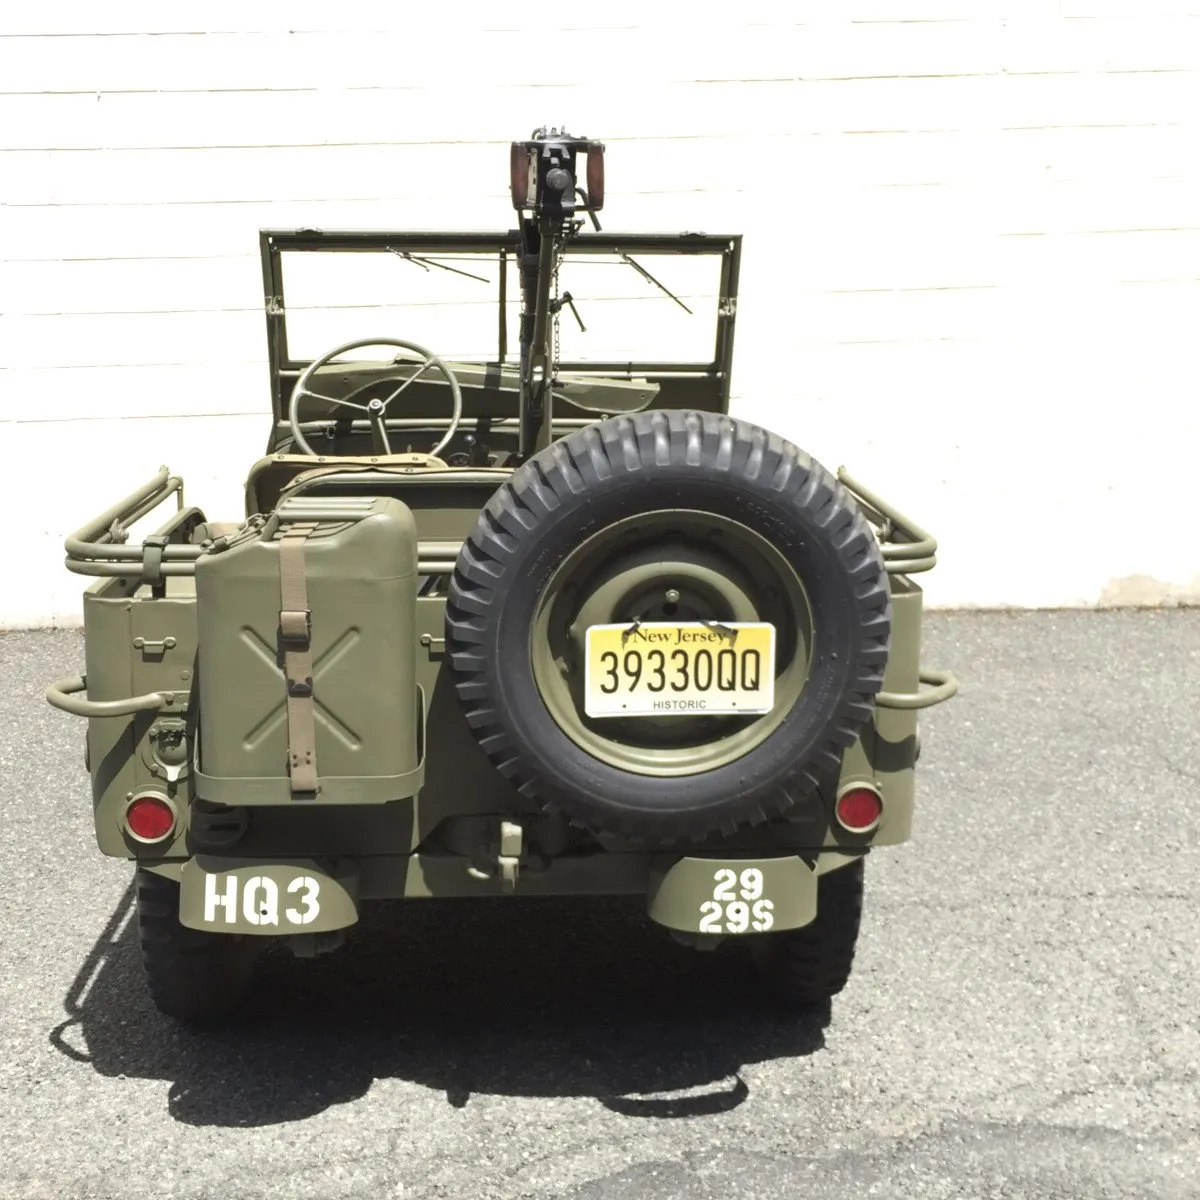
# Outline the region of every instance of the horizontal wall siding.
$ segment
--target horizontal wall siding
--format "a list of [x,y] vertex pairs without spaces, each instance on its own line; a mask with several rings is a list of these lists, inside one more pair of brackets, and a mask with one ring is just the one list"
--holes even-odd
[[[739,232],[746,235],[734,381],[735,411],[789,436],[834,468],[842,463],[938,534],[943,560],[926,585],[933,605],[1065,605],[1200,598],[1200,550],[1162,517],[1146,520],[1146,495],[1186,513],[1199,431],[1194,341],[1200,310],[1200,3],[1118,0],[775,0],[679,11],[627,0],[536,18],[490,7],[391,11],[374,3],[209,3],[199,9],[127,1],[99,6],[10,6],[0,18],[0,433],[9,462],[31,464],[0,477],[0,499],[27,512],[29,484],[52,465],[80,483],[48,492],[18,535],[27,572],[0,580],[0,626],[75,620],[80,581],[61,570],[63,535],[167,461],[218,519],[238,515],[241,475],[266,444],[268,396],[257,230],[262,227],[507,228],[507,143],[545,121],[601,138],[609,145],[605,228]],[[394,275],[363,276],[360,301],[340,296],[328,330],[429,337],[443,355],[463,348],[472,336],[433,307],[405,307],[403,262]],[[653,355],[679,322],[619,272],[593,290],[593,319],[632,351]],[[680,291],[703,298],[703,285],[680,275]]]

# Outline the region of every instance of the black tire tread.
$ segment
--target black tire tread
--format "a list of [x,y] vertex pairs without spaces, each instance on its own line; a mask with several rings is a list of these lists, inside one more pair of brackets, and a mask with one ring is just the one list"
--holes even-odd
[[864,859],[821,876],[818,881],[818,910],[815,920],[803,928],[764,935],[762,942],[752,948],[754,960],[769,996],[782,1004],[805,1007],[820,1005],[843,990],[851,975],[861,923],[864,892]]
[[[816,460],[788,441],[747,422],[716,413],[681,410],[659,410],[604,420],[572,433],[527,460],[489,499],[459,556],[449,587],[446,614],[447,660],[469,725],[495,767],[524,796],[536,799],[548,812],[562,812],[585,826],[546,788],[534,765],[520,751],[492,691],[485,652],[491,622],[506,596],[505,572],[519,544],[570,497],[601,488],[618,476],[645,473],[660,465],[703,465],[733,478],[768,480],[770,487],[829,531],[841,566],[852,584],[858,649],[853,670],[820,742],[783,783],[742,798],[731,797],[728,811],[686,828],[654,830],[651,835],[696,842],[714,833],[766,822],[790,808],[797,794],[812,794],[872,717],[874,698],[881,688],[890,645],[890,590],[875,536],[850,493]],[[624,820],[616,812],[608,822],[609,831],[640,838],[648,833],[645,820]]]
[[257,940],[190,929],[178,921],[179,883],[141,868],[136,870],[136,907],[141,955],[148,989],[155,1006],[164,1014],[183,1021],[203,1023],[226,1017],[238,1007],[249,985],[257,953]]

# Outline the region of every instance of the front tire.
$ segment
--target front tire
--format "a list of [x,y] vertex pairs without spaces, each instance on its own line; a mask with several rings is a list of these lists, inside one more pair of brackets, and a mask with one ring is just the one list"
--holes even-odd
[[206,932],[185,927],[179,922],[179,883],[141,868],[136,871],[136,908],[141,952],[148,990],[157,1009],[169,1017],[192,1023],[212,1022],[233,1013],[246,994],[263,939]]
[[818,881],[818,910],[814,921],[802,928],[766,934],[750,943],[751,956],[768,996],[775,1001],[790,1007],[813,1007],[827,1003],[846,986],[852,968],[861,921],[864,887],[864,859],[821,876]]

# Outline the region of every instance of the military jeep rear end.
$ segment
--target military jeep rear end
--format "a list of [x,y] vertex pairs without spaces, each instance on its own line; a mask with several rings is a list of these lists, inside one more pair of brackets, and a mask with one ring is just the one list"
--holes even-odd
[[[776,996],[801,1004],[836,994],[851,971],[868,851],[910,837],[918,711],[954,694],[953,677],[920,667],[922,591],[911,577],[934,566],[934,539],[843,472],[832,475],[786,439],[728,416],[741,237],[730,234],[616,234],[602,230],[603,146],[544,129],[510,150],[516,228],[500,232],[264,231],[260,234],[274,420],[264,456],[248,470],[242,518],[211,523],[166,468],[67,539],[67,568],[99,579],[85,592],[86,675],[51,685],[49,702],[86,718],[98,849],[136,864],[140,934],[150,988],[160,1009],[184,1019],[216,1018],[244,999],[259,948],[281,938],[302,956],[336,948],[366,902],[388,898],[644,894],[650,918],[695,946],[744,943]],[[438,355],[406,337],[352,338],[315,357],[294,348],[315,309],[356,322],[363,307],[387,308],[393,279],[433,289],[407,316],[448,329],[446,289],[474,288],[461,307],[474,333],[495,337],[489,350]],[[284,277],[327,283],[349,263],[353,280],[382,269],[384,296],[294,303]],[[625,348],[665,335],[671,321],[708,329],[704,356],[633,357]],[[563,355],[562,309],[587,339],[585,317],[616,342],[616,353]],[[151,535],[132,543],[127,528],[173,498],[177,511]]]

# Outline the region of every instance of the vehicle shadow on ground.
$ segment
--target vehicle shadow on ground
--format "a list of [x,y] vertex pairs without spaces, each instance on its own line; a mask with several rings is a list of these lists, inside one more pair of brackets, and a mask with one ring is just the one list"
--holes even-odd
[[262,960],[247,1015],[228,1025],[201,1031],[177,1024],[156,1012],[143,985],[130,888],[63,1000],[67,1018],[49,1035],[57,1050],[109,1077],[170,1080],[170,1113],[185,1124],[252,1127],[302,1119],[365,1094],[375,1079],[397,1078],[442,1091],[451,1105],[462,1108],[475,1095],[594,1097],[616,1112],[643,1117],[697,1116],[734,1109],[750,1095],[740,1071],[748,1063],[810,1054],[823,1047],[829,1009],[796,1015],[772,1009],[756,998],[755,981],[743,956],[695,951],[674,943],[645,917],[642,901],[607,898],[511,899],[496,903],[427,901],[369,906],[346,944],[335,953],[304,961],[275,946]]

